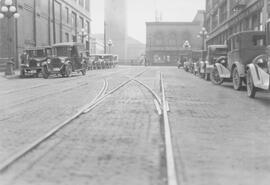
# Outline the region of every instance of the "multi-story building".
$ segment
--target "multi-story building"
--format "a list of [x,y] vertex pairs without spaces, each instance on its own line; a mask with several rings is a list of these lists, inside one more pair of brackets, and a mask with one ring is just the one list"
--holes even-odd
[[119,59],[120,62],[126,60],[127,50],[127,19],[126,0],[105,0],[105,25],[104,23],[105,29],[105,40],[106,46],[109,40],[113,41],[112,42],[112,46],[110,49],[108,46],[106,48],[112,50],[109,52],[111,52],[118,55]]
[[230,35],[237,32],[248,30],[263,30],[266,22],[269,17],[270,19],[270,0],[206,0],[206,4],[205,25],[206,28],[209,33],[209,38],[207,41],[207,45],[214,44],[223,44]]
[[90,11],[90,0],[13,0],[17,7],[18,12],[20,15],[19,19],[15,20],[13,18],[9,19],[5,18],[0,20],[0,58],[4,58],[15,57],[17,66],[19,65],[19,56],[24,49],[37,46],[50,45],[61,42],[84,42],[88,50],[90,47],[91,22]]
[[[192,22],[146,22],[146,56],[149,61],[154,65],[176,65],[177,59],[182,58],[188,54],[192,50],[201,50],[203,47],[201,39],[197,37],[203,26],[204,15],[204,11],[199,10],[197,14]],[[190,47],[188,49],[184,47],[185,43],[189,43]]]

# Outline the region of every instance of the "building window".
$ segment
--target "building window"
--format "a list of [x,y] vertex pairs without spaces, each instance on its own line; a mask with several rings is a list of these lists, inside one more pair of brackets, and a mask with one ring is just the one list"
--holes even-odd
[[69,21],[69,11],[68,7],[64,8],[66,9],[66,22],[68,25]]
[[90,25],[89,21],[86,21],[86,31],[89,35],[90,33]]
[[85,9],[88,11],[90,11],[90,0],[85,0]]
[[69,34],[67,33],[65,33],[65,41],[68,42],[69,42]]
[[220,24],[224,22],[227,18],[227,1],[224,1],[224,2],[221,7],[220,10],[219,20]]
[[79,25],[81,29],[84,28],[84,20],[81,16],[79,19],[80,20]]
[[72,37],[72,41],[75,42],[77,42],[77,38],[76,35],[73,35]]
[[79,0],[79,6],[80,4],[83,8],[84,6],[84,0]]
[[76,29],[77,25],[77,17],[76,13],[72,12],[72,19],[71,17],[72,27],[74,29]]

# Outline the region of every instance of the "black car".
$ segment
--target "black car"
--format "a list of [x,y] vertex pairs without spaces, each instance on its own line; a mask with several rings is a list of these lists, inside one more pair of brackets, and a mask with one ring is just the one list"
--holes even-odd
[[52,48],[53,54],[51,58],[50,58],[42,64],[42,69],[43,77],[46,78],[53,74],[59,74],[63,76],[63,77],[67,77],[71,76],[72,72],[81,72],[83,76],[84,75],[86,74],[88,61],[89,59],[88,55],[88,51],[85,50],[85,48],[84,44],[80,43],[68,42],[70,43],[61,43],[53,45]]

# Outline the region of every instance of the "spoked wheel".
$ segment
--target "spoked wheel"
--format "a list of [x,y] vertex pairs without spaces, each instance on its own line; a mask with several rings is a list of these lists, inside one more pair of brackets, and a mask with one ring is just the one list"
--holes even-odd
[[224,79],[219,76],[219,73],[217,67],[213,67],[215,68],[211,71],[210,76],[211,82],[215,85],[221,85],[224,81]]
[[233,70],[233,85],[235,90],[240,90],[242,86],[242,80],[238,72],[237,68],[236,66]]
[[72,67],[70,63],[66,65],[65,68],[65,75],[66,77],[70,77],[72,72]]
[[85,63],[83,63],[82,66],[82,71],[81,69],[82,75],[86,75],[87,68],[87,64]]
[[247,93],[250,98],[254,98],[256,93],[256,89],[257,90],[255,86],[254,85],[254,84],[251,73],[250,69],[248,69],[246,79],[247,89]]
[[211,80],[210,79],[210,74],[209,73],[205,73],[205,78],[203,78],[207,81]]
[[21,69],[20,73],[20,77],[23,78],[25,78],[25,70],[23,69]]
[[50,74],[48,70],[47,66],[43,66],[42,69],[42,74],[44,79],[48,79],[48,78]]

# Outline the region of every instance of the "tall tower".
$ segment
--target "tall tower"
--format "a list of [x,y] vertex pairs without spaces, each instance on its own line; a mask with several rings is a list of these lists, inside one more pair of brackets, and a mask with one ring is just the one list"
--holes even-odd
[[126,58],[126,48],[127,42],[126,44],[127,38],[127,17],[126,0],[105,0],[105,12],[104,19],[105,17],[105,22],[104,27],[105,25],[105,39],[107,43],[109,39],[110,40],[111,40],[113,44],[110,51],[114,54],[117,54],[120,61],[124,61]]

